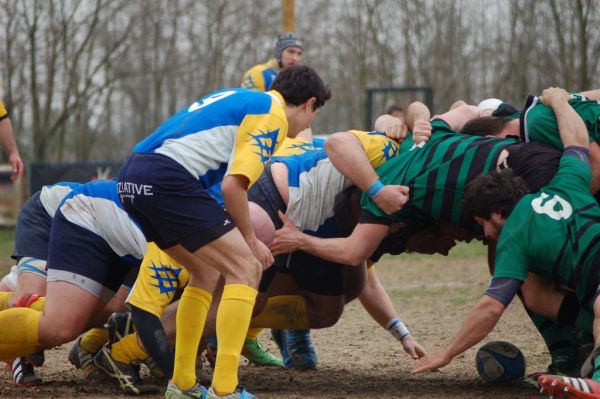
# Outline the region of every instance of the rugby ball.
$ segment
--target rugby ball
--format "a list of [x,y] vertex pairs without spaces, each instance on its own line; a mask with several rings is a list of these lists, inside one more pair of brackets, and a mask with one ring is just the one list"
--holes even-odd
[[500,384],[509,382],[523,377],[525,373],[526,363],[522,352],[516,346],[511,343],[503,341],[492,341],[482,346],[478,351],[476,355],[476,366],[479,376],[486,382],[492,384]]

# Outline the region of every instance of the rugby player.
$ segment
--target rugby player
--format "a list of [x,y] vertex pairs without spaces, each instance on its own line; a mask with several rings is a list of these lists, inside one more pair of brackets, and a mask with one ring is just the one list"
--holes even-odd
[[[263,164],[280,145],[286,135],[292,137],[309,126],[319,110],[330,97],[330,93],[314,70],[305,66],[291,66],[280,72],[267,93],[238,89],[224,89],[206,96],[172,117],[147,138],[137,144],[119,172],[119,192],[126,210],[140,223],[148,241],[153,241],[170,256],[185,267],[190,274],[190,282],[183,292],[177,313],[177,327],[174,374],[165,394],[166,398],[201,397],[203,388],[196,382],[195,367],[196,353],[216,282],[221,274],[225,280],[225,285],[217,313],[217,334],[219,345],[212,385],[205,393],[207,398],[228,397],[253,397],[238,386],[238,361],[257,293],[256,289],[261,271],[274,261],[267,247],[257,239],[249,219],[246,189],[257,180],[264,168]],[[210,194],[220,193],[228,214]]]

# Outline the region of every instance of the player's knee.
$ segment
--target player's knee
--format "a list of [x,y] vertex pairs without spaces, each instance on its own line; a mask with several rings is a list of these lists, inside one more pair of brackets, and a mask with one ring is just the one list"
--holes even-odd
[[235,280],[241,282],[245,284],[253,287],[257,287],[259,282],[262,271],[262,266],[258,260],[251,255],[250,257],[238,259],[235,265],[231,269],[229,276],[226,276],[226,280]]
[[309,324],[311,328],[327,328],[332,326],[336,324],[339,320],[343,312],[343,304],[335,306],[312,306],[307,309]]
[[40,320],[39,334],[38,339],[40,344],[50,346],[57,346],[71,341],[77,338],[80,334],[82,332],[80,327],[72,325],[68,323],[54,322],[50,323]]

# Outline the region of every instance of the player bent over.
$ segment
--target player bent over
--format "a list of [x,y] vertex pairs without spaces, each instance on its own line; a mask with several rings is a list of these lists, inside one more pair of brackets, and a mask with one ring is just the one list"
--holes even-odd
[[108,316],[103,309],[130,270],[137,268],[145,250],[145,240],[141,231],[123,209],[117,195],[115,181],[93,181],[73,190],[63,201],[52,222],[48,252],[46,298],[31,296],[24,307],[2,310],[0,314],[0,359],[6,359],[31,353],[73,340],[88,326],[101,325]]
[[[17,263],[3,280],[6,284],[7,288],[5,292],[0,293],[0,310],[15,307],[15,301],[19,305],[30,295],[46,296],[46,265],[48,257],[48,244],[52,219],[62,199],[75,187],[80,185],[76,183],[59,183],[51,186],[45,186],[39,191],[33,194],[25,203],[19,212],[15,232],[15,245],[11,256]],[[41,384],[42,380],[35,373],[33,366],[41,366],[44,360],[43,351],[33,356],[20,357],[8,362],[13,374],[13,382],[19,386],[29,386]]]
[[[119,191],[125,208],[140,224],[148,240],[153,241],[176,261],[185,266],[190,274],[190,282],[182,295],[177,313],[176,351],[173,377],[164,396],[168,398],[201,397],[202,389],[196,382],[195,357],[214,288],[220,274],[226,281],[217,312],[217,334],[219,345],[212,387],[204,393],[206,397],[253,397],[238,387],[238,361],[257,293],[256,288],[261,270],[272,264],[272,257],[267,247],[257,239],[249,220],[246,190],[262,173],[264,163],[288,134],[293,137],[309,125],[331,94],[314,70],[305,66],[294,66],[281,71],[273,83],[271,91],[264,93],[241,89],[224,89],[203,98],[178,113],[135,147],[132,153],[119,172]],[[227,214],[210,194],[220,183]]]
[[[465,197],[464,209],[482,225],[487,236],[498,239],[494,276],[486,294],[469,315],[458,333],[446,348],[423,358],[412,372],[416,373],[438,369],[449,363],[451,359],[477,343],[491,331],[518,290],[535,281],[532,273],[554,281],[570,290],[565,301],[565,293],[550,294],[542,301],[535,295],[523,294],[526,305],[537,313],[568,324],[576,324],[580,328],[591,329],[589,323],[581,318],[584,309],[593,309],[595,315],[594,328],[596,347],[599,343],[597,325],[600,319],[600,301],[596,293],[599,280],[596,269],[597,261],[600,208],[589,191],[591,176],[588,154],[589,138],[583,121],[568,103],[568,92],[553,87],[542,92],[541,100],[554,110],[565,150],[561,160],[559,170],[551,182],[538,193],[527,195],[523,183],[508,172],[497,172],[479,177],[473,183]],[[592,370],[592,379],[544,376],[537,381],[549,394],[560,397],[600,397],[599,373]],[[596,349],[592,355],[592,363],[598,362]]]

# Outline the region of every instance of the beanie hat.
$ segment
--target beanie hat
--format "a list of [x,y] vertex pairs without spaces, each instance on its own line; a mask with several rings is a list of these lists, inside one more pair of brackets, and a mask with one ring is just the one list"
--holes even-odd
[[289,47],[295,47],[303,49],[302,43],[299,37],[294,33],[286,33],[284,34],[278,35],[278,37],[274,50],[273,54],[275,59],[280,63],[282,59],[282,54],[284,50]]

